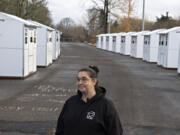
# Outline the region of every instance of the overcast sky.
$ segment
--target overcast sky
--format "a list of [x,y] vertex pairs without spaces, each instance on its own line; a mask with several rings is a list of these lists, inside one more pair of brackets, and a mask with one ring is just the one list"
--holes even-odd
[[[72,18],[75,22],[79,24],[83,24],[85,19],[86,9],[88,9],[92,5],[90,1],[92,0],[48,0],[48,6],[51,12],[51,14],[54,24],[57,24],[61,19],[65,17],[69,17]],[[170,16],[171,16],[174,18],[180,17],[180,0],[145,0],[145,18],[149,19],[150,20],[155,20],[157,15],[159,18],[161,14],[164,14],[165,16],[166,11],[168,11]],[[141,17],[143,0],[135,0],[135,10],[137,16],[138,14],[138,17]]]

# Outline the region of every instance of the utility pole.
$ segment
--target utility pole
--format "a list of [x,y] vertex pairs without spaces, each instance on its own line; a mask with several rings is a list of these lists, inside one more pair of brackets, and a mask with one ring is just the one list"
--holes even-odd
[[144,22],[145,10],[145,0],[143,0],[143,6],[142,19],[142,31],[144,31]]

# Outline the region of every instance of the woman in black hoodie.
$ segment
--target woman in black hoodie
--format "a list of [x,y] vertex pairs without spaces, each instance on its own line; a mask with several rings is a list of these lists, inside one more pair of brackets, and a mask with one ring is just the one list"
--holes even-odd
[[77,76],[77,84],[78,90],[77,95],[75,95],[71,97],[66,101],[62,110],[59,117],[58,121],[55,135],[122,135],[123,130],[117,113],[115,108],[112,102],[104,96],[106,92],[105,88],[101,87],[98,86],[98,82],[97,78],[99,70],[96,66],[90,66],[87,68],[80,69]]

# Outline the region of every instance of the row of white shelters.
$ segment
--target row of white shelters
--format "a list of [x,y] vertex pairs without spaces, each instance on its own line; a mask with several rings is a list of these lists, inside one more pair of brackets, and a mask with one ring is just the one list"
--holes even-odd
[[15,16],[0,12],[0,77],[18,77],[23,78],[28,76],[33,73],[37,71],[36,64],[36,38],[36,31],[37,25],[27,21]]
[[163,31],[159,32],[159,33],[160,38],[159,36],[160,43],[159,41],[158,61],[158,65],[160,65],[165,68],[178,68],[178,57],[180,41],[180,27],[176,27]]
[[133,34],[131,34],[131,47],[130,56],[137,58],[142,58],[143,56],[143,50],[144,38],[144,34],[150,31],[140,31],[142,32],[137,32]]
[[[167,29],[160,29],[152,31],[131,32],[127,33],[123,33],[103,34],[101,38],[105,38],[103,45],[105,44],[105,49],[110,51],[117,52],[118,52],[118,48],[120,47],[120,49],[119,53],[126,55],[129,55],[136,58],[141,58],[146,61],[149,62],[157,62],[158,65],[160,65],[165,68],[178,68],[178,73],[180,73],[180,27],[173,27],[175,28]],[[120,39],[120,43],[119,45],[119,41]],[[101,45],[100,48],[102,47]]]
[[[54,29],[34,21],[28,21],[20,18],[16,16],[0,12],[0,67],[0,77],[3,77],[8,78],[6,77],[15,78],[24,78],[36,72],[37,70],[37,66],[41,66],[45,67],[52,63],[53,55],[54,53],[55,57],[55,58],[60,55],[60,34],[62,34],[58,31],[55,32],[55,36],[54,40],[56,40],[56,44],[53,44],[52,37]],[[55,54],[53,51],[53,46],[55,46],[54,49],[56,49]]]
[[148,62],[157,62],[158,58],[158,53],[159,39],[159,35],[158,33],[165,30],[166,29],[159,29],[152,31],[144,34],[144,38],[143,53],[143,60],[147,61]]
[[41,67],[45,67],[50,65],[51,63],[52,65],[52,61],[53,47],[52,38],[54,29],[52,29],[52,28],[40,23],[33,21],[29,21],[39,26],[37,29],[37,66]]

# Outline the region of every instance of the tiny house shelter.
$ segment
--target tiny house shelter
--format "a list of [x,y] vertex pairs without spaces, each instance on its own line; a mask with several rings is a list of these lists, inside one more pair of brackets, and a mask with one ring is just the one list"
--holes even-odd
[[0,77],[20,78],[24,78],[32,74],[37,71],[36,62],[36,50],[37,46],[36,41],[36,31],[37,25],[34,24],[27,21],[16,16],[0,12],[0,64]]
[[159,37],[160,35],[159,39],[160,39],[158,51],[158,65],[160,65],[165,68],[177,68],[178,66],[178,58],[180,39],[180,27],[176,27],[160,32],[159,33]]
[[31,23],[35,23],[33,24],[40,26],[37,29],[37,66],[40,67],[45,67],[49,66],[52,62],[52,58],[53,58],[52,54],[53,50],[53,46],[52,37],[54,29],[52,29],[52,28],[40,23],[34,21],[30,21]]
[[96,35],[96,48],[99,48],[99,41],[100,43],[99,39],[99,35]]
[[131,48],[131,54],[129,54],[133,57],[138,58],[142,58],[143,56],[143,50],[144,36],[145,32],[146,33],[150,31],[140,31],[142,32],[138,32],[131,35],[131,41],[132,39]]
[[121,46],[120,50],[121,54],[127,55],[131,55],[130,54],[131,47],[130,49],[131,45],[131,34],[134,34],[136,32],[127,32],[129,33],[125,33],[121,34]]
[[106,38],[106,34],[102,34],[103,40],[102,44],[103,42],[102,46],[103,44],[102,49],[105,50],[106,50],[106,43],[107,45],[106,41],[107,39]]
[[52,53],[53,59],[54,60],[56,60],[58,57],[60,53],[60,32],[58,30],[54,30],[52,35],[53,49]]
[[103,40],[103,36],[104,35],[100,34],[100,49],[103,49],[103,45],[104,41],[103,42],[104,38]]
[[144,34],[144,38],[143,53],[143,60],[144,60],[148,62],[157,62],[158,56],[158,52],[159,40],[159,36],[158,32],[164,31],[166,29],[159,29],[155,30],[151,32],[146,33]]
[[58,52],[58,56],[60,56],[61,50],[61,38],[62,32],[58,31],[59,33],[59,39]]
[[180,43],[179,45],[179,49],[178,62],[178,68],[177,71],[179,75],[180,73]]
[[109,51],[109,49],[111,45],[109,45],[113,42],[111,42],[111,38],[109,34],[105,34],[106,40],[105,45],[106,43],[105,50]]
[[121,33],[117,33],[116,42],[115,52],[118,53],[120,53],[121,39]]
[[112,33],[114,34],[110,34],[110,43],[111,41],[110,45],[112,46],[109,46],[109,51],[116,52],[117,43],[117,39],[118,35],[117,33]]
[[121,35],[125,33],[122,32],[120,33],[114,33],[113,36],[113,49],[112,47],[113,52],[120,53],[121,53],[121,49],[120,51],[121,47]]

